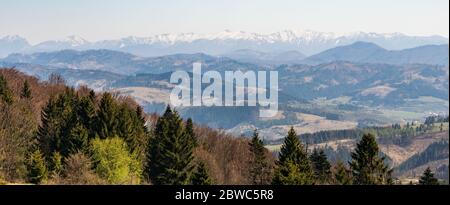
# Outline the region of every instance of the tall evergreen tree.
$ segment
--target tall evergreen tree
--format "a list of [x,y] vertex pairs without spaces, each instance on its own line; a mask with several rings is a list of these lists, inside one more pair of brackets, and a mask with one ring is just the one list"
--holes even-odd
[[331,165],[327,159],[327,157],[324,151],[322,150],[314,149],[314,150],[310,157],[314,173],[314,176],[316,183],[321,184],[327,184],[331,182],[332,175],[331,170]]
[[141,106],[137,106],[136,109],[136,116],[138,119],[138,123],[142,128],[143,131],[147,134],[148,134],[148,130],[147,128],[146,121],[145,117],[144,112]]
[[282,166],[278,166],[274,174],[274,179],[273,177],[272,185],[309,185],[313,183],[313,181],[312,176],[306,174],[301,172],[300,171],[297,164],[292,161],[288,161],[284,162]]
[[138,155],[140,160],[144,160],[145,156],[145,152],[148,141],[148,134],[143,115],[141,107],[134,109],[130,107],[126,104],[121,104],[118,113],[118,123],[117,130],[118,136],[122,137],[127,143],[130,148],[130,151],[135,154]]
[[64,156],[69,156],[70,154],[74,154],[80,152],[86,151],[87,148],[89,144],[89,131],[84,126],[81,122],[78,122],[70,131],[68,135],[63,137],[63,143],[64,147],[61,147],[61,154]]
[[194,129],[193,122],[191,118],[188,118],[186,122],[186,132],[188,136],[193,143],[194,146],[197,146],[197,139],[194,133]]
[[1,73],[0,75],[0,102],[2,102],[9,105],[13,103],[13,96],[7,84],[7,82],[3,75]]
[[143,162],[145,158],[147,146],[150,134],[147,127],[146,122],[145,115],[142,109],[142,107],[138,106],[137,106],[134,113],[132,114],[133,120],[133,125],[135,132],[135,136],[133,140],[134,143],[129,145],[133,147],[131,151],[137,154],[142,161]]
[[49,169],[54,176],[56,175],[56,176],[60,175],[63,167],[62,156],[59,152],[54,152],[51,159]]
[[89,92],[89,95],[88,96],[91,101],[95,104],[96,104],[96,95],[95,91],[91,89]]
[[352,184],[352,180],[351,171],[347,169],[343,162],[342,161],[338,161],[335,166],[334,171],[334,183],[338,185],[350,185]]
[[109,93],[104,93],[102,96],[97,114],[96,121],[96,126],[97,132],[96,132],[101,139],[104,139],[111,136],[118,136],[116,129],[119,123],[118,120],[117,116],[118,110],[118,106],[114,100],[112,95]]
[[29,161],[27,165],[28,175],[28,181],[31,183],[35,184],[39,184],[46,181],[48,173],[44,157],[38,148],[37,150],[30,154]]
[[132,115],[135,115],[131,109],[125,104],[121,104],[118,109],[117,118],[117,135],[124,139],[130,147],[134,147],[139,145],[136,141],[136,132],[139,128],[134,126],[135,124],[134,120],[136,120],[136,118]]
[[213,182],[208,173],[208,170],[204,162],[199,162],[197,165],[196,169],[193,174],[192,177],[192,185],[212,185],[213,183]]
[[249,173],[250,179],[252,184],[257,185],[265,185],[270,184],[271,180],[271,176],[272,170],[267,158],[266,151],[262,141],[259,137],[258,132],[255,130],[251,141],[249,142],[249,146],[251,154],[251,159],[249,163]]
[[52,96],[48,101],[46,105],[43,108],[41,112],[41,124],[38,129],[37,135],[37,139],[39,147],[45,154],[49,154],[52,150],[51,146],[51,142],[54,137],[58,135],[60,131],[59,120],[58,118],[59,116],[56,103],[56,97]]
[[431,171],[430,167],[427,167],[427,168],[424,172],[422,176],[420,177],[419,182],[420,185],[439,185],[438,179],[434,177],[434,173]]
[[96,132],[95,125],[96,110],[95,105],[95,92],[94,94],[92,90],[89,96],[85,96],[80,99],[77,106],[77,114],[78,119],[83,126],[87,129],[88,133],[90,139],[94,137],[95,137],[95,130]]
[[23,99],[30,99],[32,97],[31,90],[29,84],[27,80],[25,80],[21,91],[20,97]]
[[369,133],[363,135],[361,141],[357,145],[356,149],[351,155],[352,159],[350,165],[352,171],[353,179],[354,184],[363,185],[391,184],[392,182],[391,173],[392,175],[392,170],[388,168],[388,166],[384,164],[385,157],[381,157],[380,154],[378,145],[373,134]]
[[65,92],[55,97],[51,97],[46,105],[43,109],[41,115],[41,120],[42,122],[38,130],[38,140],[40,148],[48,160],[51,156],[56,151],[61,153],[65,158],[69,153],[66,148],[71,146],[68,137],[78,122],[75,107],[78,101],[78,97],[75,95],[75,91],[67,88]]
[[288,135],[285,139],[280,151],[279,156],[277,163],[278,167],[275,171],[275,175],[272,183],[277,185],[282,184],[288,185],[293,184],[297,185],[300,184],[313,184],[313,175],[312,170],[309,159],[308,160],[307,152],[303,145],[298,138],[292,126],[288,133]]
[[55,97],[51,97],[47,103],[47,105],[42,109],[41,118],[42,123],[39,127],[38,132],[38,140],[40,148],[48,160],[50,158],[54,151],[60,152],[64,147],[63,143],[67,142],[67,139],[63,139],[71,132],[73,125],[76,121],[74,109],[77,100],[73,89],[66,89],[65,92]]
[[176,111],[172,111],[169,105],[164,114],[158,120],[152,137],[149,144],[148,149],[147,166],[146,170],[149,178],[154,184],[161,185],[178,185],[189,184],[191,175],[193,168],[193,153],[194,143],[189,135],[186,131],[184,124]]

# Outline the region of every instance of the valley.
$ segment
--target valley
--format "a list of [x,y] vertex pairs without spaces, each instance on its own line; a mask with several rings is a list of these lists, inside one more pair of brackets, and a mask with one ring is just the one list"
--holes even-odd
[[[169,83],[170,76],[173,71],[181,70],[191,72],[193,63],[200,62],[205,71],[213,70],[222,73],[228,70],[257,71],[279,71],[279,111],[277,115],[268,119],[258,117],[258,107],[176,107],[183,118],[191,118],[196,123],[213,128],[234,136],[250,137],[256,128],[267,148],[273,152],[277,153],[286,134],[292,126],[302,140],[306,140],[309,150],[320,148],[326,150],[331,161],[348,160],[350,150],[354,149],[358,138],[346,136],[328,140],[317,139],[309,141],[304,136],[330,132],[356,132],[371,131],[399,124],[402,130],[407,124],[414,123],[416,127],[424,124],[426,118],[430,116],[449,116],[449,85],[448,44],[413,47],[400,50],[388,50],[372,43],[356,42],[351,44],[336,47],[308,56],[297,50],[288,50],[276,53],[269,51],[240,50],[236,52],[176,54],[148,57],[136,55],[140,52],[127,53],[122,50],[90,49],[63,50],[29,53],[12,54],[0,59],[0,67],[13,68],[44,81],[52,74],[57,74],[63,77],[68,85],[76,87],[85,86],[99,92],[110,92],[118,96],[131,97],[144,108],[147,113],[161,114],[169,102],[169,96],[174,85]],[[434,144],[444,142],[448,143],[448,121],[441,126],[437,124],[417,133],[408,131],[385,135],[377,133],[381,152],[386,156],[391,166],[402,170],[394,174],[403,179],[416,178],[428,165],[438,171],[439,176],[444,176],[446,169],[448,179],[448,149],[435,158],[425,158],[413,163],[409,161],[423,153]],[[405,136],[410,139],[402,145]]]

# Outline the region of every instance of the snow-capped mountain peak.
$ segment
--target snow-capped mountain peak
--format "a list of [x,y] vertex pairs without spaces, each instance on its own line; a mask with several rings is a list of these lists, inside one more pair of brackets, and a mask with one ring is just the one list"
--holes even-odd
[[79,46],[85,45],[90,43],[90,42],[79,36],[73,35],[70,36],[66,37],[67,38],[62,41],[63,42],[71,43],[69,44],[74,47]]
[[8,36],[4,36],[3,38],[0,38],[0,40],[5,41],[26,41],[26,39],[21,37],[22,36],[16,35],[6,35]]
[[[360,41],[374,43],[388,50],[397,50],[432,44],[448,44],[448,38],[437,36],[410,36],[399,33],[356,32],[344,34],[339,34],[328,32],[321,32],[310,30],[287,30],[266,34],[238,31],[225,30],[221,32],[209,34],[187,33],[180,33],[176,34],[168,33],[155,35],[147,37],[141,37],[131,36],[115,40],[106,40],[94,42],[90,42],[78,36],[70,36],[60,40],[47,41],[25,49],[24,45],[19,49],[9,47],[3,51],[3,55],[16,52],[26,52],[53,51],[65,49],[74,49],[78,50],[95,49],[108,49],[129,52],[136,55],[147,56],[156,56],[180,53],[198,53],[200,52],[212,55],[220,55],[232,52],[241,49],[249,49],[264,52],[269,52],[297,51],[308,55],[312,55],[334,47],[348,45]],[[20,36],[4,37],[10,39],[20,39]]]

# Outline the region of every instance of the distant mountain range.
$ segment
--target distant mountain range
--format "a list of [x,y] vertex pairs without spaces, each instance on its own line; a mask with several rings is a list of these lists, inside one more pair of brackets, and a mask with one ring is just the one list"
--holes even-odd
[[270,53],[257,51],[249,49],[241,49],[228,53],[224,54],[223,56],[236,60],[243,62],[251,63],[259,65],[268,65],[291,64],[298,64],[302,62],[302,60],[306,58],[306,55],[298,51],[292,50],[291,51],[279,52]]
[[359,32],[343,35],[338,35],[333,33],[329,33],[310,31],[296,31],[287,30],[270,34],[260,34],[256,33],[224,31],[219,33],[206,35],[190,33],[174,34],[165,34],[142,38],[136,37],[130,37],[114,40],[106,40],[94,42],[90,42],[78,36],[70,36],[65,39],[59,40],[54,40],[42,42],[35,45],[30,45],[25,39],[18,36],[7,36],[0,39],[0,57],[13,53],[23,53],[48,52],[69,49],[79,50],[98,49],[107,49],[126,52],[141,56],[160,56],[181,53],[204,53],[217,56],[231,53],[238,50],[247,49],[267,53],[279,53],[289,51],[296,51],[309,56],[334,47],[346,45],[361,41],[374,43],[388,50],[395,50],[411,48],[426,45],[433,45],[448,44],[448,38],[437,36],[429,36],[425,37],[415,36],[410,36],[398,33],[384,34]]
[[22,63],[38,65],[42,65],[59,68],[65,68],[81,70],[98,70],[112,72],[119,74],[130,75],[138,73],[150,73],[154,74],[171,72],[175,70],[184,70],[191,71],[193,62],[202,62],[202,70],[216,70],[220,71],[232,69],[240,69],[244,70],[251,69],[255,70],[259,67],[252,64],[239,62],[228,58],[216,57],[200,53],[194,54],[177,54],[158,57],[139,57],[132,54],[117,51],[101,49],[103,50],[89,50],[83,51],[69,50],[65,50],[53,52],[46,52],[30,54],[12,54],[5,58],[0,60],[0,62],[18,63]]
[[357,42],[347,46],[342,46],[330,49],[302,60],[301,63],[314,65],[333,62],[336,61],[343,61],[367,63],[372,63],[395,64],[399,65],[404,64],[421,64],[444,65],[449,65],[449,45],[428,45],[402,50],[387,50],[373,43],[361,42]]
[[80,51],[74,50],[64,50],[52,52],[44,52],[29,54],[12,54],[0,60],[0,61],[14,63],[23,63],[63,68],[90,70],[99,70],[117,73],[127,75],[139,73],[151,73],[156,74],[170,72],[176,70],[191,70],[193,62],[202,62],[204,70],[218,70],[218,71],[242,69],[243,70],[272,69],[282,64],[292,65],[297,64],[315,65],[332,63],[338,61],[344,61],[356,63],[385,64],[399,65],[410,64],[423,64],[448,66],[449,62],[449,45],[430,45],[401,50],[386,50],[375,44],[364,42],[357,42],[350,45],[333,48],[312,56],[306,57],[298,51],[290,51],[278,53],[268,53],[260,52],[248,49],[235,51],[227,54],[222,57],[211,56],[202,53],[190,54],[178,54],[156,57],[141,57],[128,53],[104,49]]
[[27,40],[21,37],[17,36],[5,36],[7,37],[0,38],[0,57],[3,57],[8,55],[12,53],[18,53],[27,52],[31,47]]

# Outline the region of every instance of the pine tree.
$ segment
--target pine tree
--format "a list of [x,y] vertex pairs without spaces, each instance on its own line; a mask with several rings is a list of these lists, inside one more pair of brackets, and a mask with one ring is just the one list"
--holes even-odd
[[52,156],[51,161],[50,167],[49,167],[53,175],[60,175],[61,172],[63,167],[62,162],[62,155],[58,152],[54,152]]
[[136,114],[127,106],[128,105],[122,104],[120,106],[119,104],[119,109],[117,115],[117,135],[124,139],[131,148],[132,148],[139,145],[137,141],[136,140],[136,132],[139,128],[133,126],[135,125],[133,120],[137,119],[132,115]]
[[274,176],[272,183],[272,185],[305,185],[312,184],[312,177],[300,172],[298,165],[289,159],[288,161],[284,162],[282,166],[277,167]]
[[79,122],[78,122],[70,131],[68,135],[63,137],[62,144],[64,145],[61,149],[61,154],[66,157],[72,154],[85,151],[89,144],[89,133],[88,129],[85,128],[84,125]]
[[191,181],[192,185],[212,185],[213,183],[213,182],[208,173],[205,163],[201,162],[200,161],[197,165],[197,167],[194,173],[193,173]]
[[369,133],[363,135],[361,141],[357,145],[356,149],[351,155],[352,159],[350,165],[352,171],[353,179],[353,184],[364,185],[392,184],[391,173],[392,175],[392,170],[388,168],[388,166],[384,164],[385,157],[380,156],[379,148],[374,135]]
[[93,103],[93,104],[97,104],[95,103],[96,101],[96,94],[94,90],[90,90],[89,93],[88,98],[89,96],[90,101],[94,102]]
[[118,125],[118,121],[117,116],[118,110],[117,105],[112,96],[110,93],[104,93],[102,96],[97,114],[96,121],[96,128],[97,132],[95,133],[102,139],[104,139],[109,136],[118,136],[116,129]]
[[434,173],[431,171],[430,167],[427,167],[427,168],[424,172],[422,176],[420,177],[419,182],[420,185],[439,185],[438,179],[434,177]]
[[352,183],[351,171],[347,169],[343,162],[342,161],[338,161],[335,166],[334,173],[334,178],[335,184],[340,185],[351,185]]
[[145,159],[146,152],[148,141],[150,134],[148,131],[146,123],[145,115],[142,109],[142,107],[138,106],[137,106],[134,113],[132,114],[133,120],[133,127],[135,131],[135,136],[133,140],[134,143],[129,145],[133,147],[131,151],[137,154],[143,163]]
[[331,165],[327,159],[327,157],[324,151],[315,149],[310,157],[310,158],[312,165],[313,168],[315,181],[319,184],[326,184],[330,183],[332,174],[331,171]]
[[140,160],[145,160],[145,152],[148,141],[148,134],[144,119],[142,110],[139,106],[135,109],[133,109],[126,104],[121,104],[117,115],[118,123],[117,130],[118,136],[122,137],[127,143],[130,148],[130,151],[138,155]]
[[2,102],[8,105],[11,105],[13,102],[13,96],[7,84],[7,82],[3,75],[1,73],[0,76],[0,102]]
[[271,180],[271,166],[269,165],[266,153],[266,149],[265,149],[262,141],[259,137],[258,133],[255,129],[252,139],[249,143],[249,146],[251,154],[251,159],[249,163],[249,174],[252,185],[265,185],[270,184]]
[[29,84],[27,80],[25,80],[22,88],[20,97],[23,99],[31,99],[32,96]]
[[194,133],[194,131],[193,122],[191,118],[188,118],[186,122],[186,132],[188,136],[193,143],[194,146],[197,146],[197,139]]
[[28,172],[28,181],[31,183],[35,184],[39,184],[46,181],[48,173],[47,170],[44,157],[40,151],[38,150],[37,150],[30,154],[30,156],[27,168]]
[[147,128],[146,121],[145,117],[144,112],[141,106],[137,106],[136,109],[136,117],[138,118],[138,122],[137,124],[141,127],[145,134],[148,134],[148,130]]
[[77,107],[77,115],[78,119],[83,126],[88,130],[89,138],[91,139],[96,136],[95,135],[95,130],[96,132],[95,125],[96,110],[95,105],[95,93],[91,90],[89,96],[82,97],[79,101]]
[[46,155],[50,156],[51,150],[52,150],[51,145],[54,138],[58,135],[60,131],[60,127],[58,121],[59,121],[58,117],[59,115],[56,103],[56,97],[51,96],[47,103],[43,108],[41,112],[41,124],[38,129],[37,135],[37,139],[39,147]]
[[307,152],[303,145],[298,138],[292,126],[288,133],[288,135],[285,139],[280,151],[279,156],[277,163],[278,167],[275,171],[275,175],[272,184],[283,184],[287,185],[294,184],[296,185],[301,184],[313,184],[313,175],[312,170],[309,159],[308,160]]
[[176,111],[171,110],[170,106],[168,106],[164,114],[158,120],[152,137],[148,146],[147,169],[146,167],[147,174],[152,183],[159,185],[178,185],[189,184],[193,166],[193,153],[194,143],[189,135],[186,131],[184,124]]
[[75,111],[78,98],[73,89],[66,89],[66,91],[56,97],[51,97],[46,105],[43,109],[41,115],[41,120],[42,122],[38,130],[38,138],[39,146],[45,156],[46,156],[49,160],[54,151],[59,152],[66,158],[70,151],[66,149],[71,146],[71,142],[68,136],[71,134],[72,130],[78,122],[77,116]]

